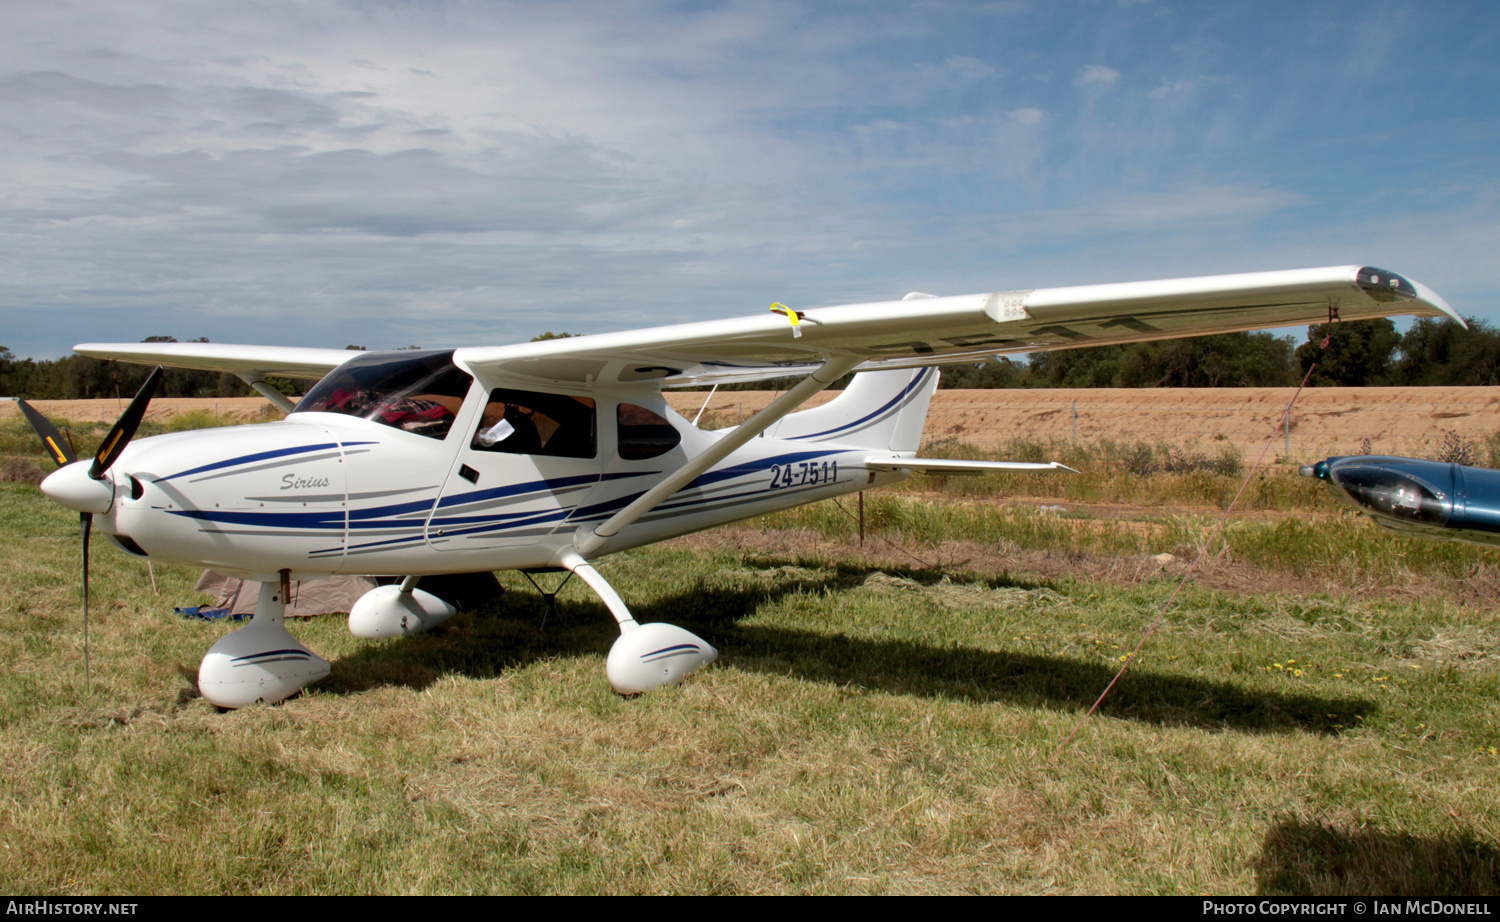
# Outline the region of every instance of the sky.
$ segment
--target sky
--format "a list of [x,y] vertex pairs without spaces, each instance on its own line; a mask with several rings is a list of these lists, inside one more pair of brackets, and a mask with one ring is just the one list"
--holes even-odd
[[1430,284],[1463,314],[1500,323],[1500,6],[1491,2],[1166,2],[1099,0],[864,2],[279,2],[0,0],[0,343],[21,357],[56,358],[80,341],[138,341],[150,335],[276,345],[453,346],[520,342],[545,331],[598,332],[761,313],[774,301],[800,308],[898,298],[910,291],[950,294],[1356,263],[1385,267]]

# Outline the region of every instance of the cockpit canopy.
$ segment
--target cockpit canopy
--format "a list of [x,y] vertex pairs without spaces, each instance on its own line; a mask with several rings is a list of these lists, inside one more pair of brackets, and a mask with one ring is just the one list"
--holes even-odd
[[445,439],[472,383],[472,377],[455,366],[452,360],[453,350],[414,350],[363,354],[336,369],[316,384],[298,404],[294,412],[327,412],[354,416],[434,439]]
[[[1451,500],[1440,491],[1391,464],[1347,463],[1333,466],[1329,470],[1330,479],[1360,505],[1393,518],[1439,526],[1446,524],[1451,514]],[[1446,469],[1447,465],[1418,462],[1434,469]]]

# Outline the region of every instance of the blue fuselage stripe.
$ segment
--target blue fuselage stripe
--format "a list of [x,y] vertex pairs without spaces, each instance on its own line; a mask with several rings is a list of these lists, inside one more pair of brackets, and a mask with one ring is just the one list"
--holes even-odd
[[346,443],[328,442],[255,453],[208,464],[159,478],[152,482],[159,483],[186,476],[253,462],[335,448],[374,444],[374,442],[352,442]]
[[815,439],[858,428],[865,423],[876,419],[890,411],[907,398],[926,381],[931,369],[924,369],[899,393],[891,400],[876,410],[854,421],[820,432],[799,436],[795,436],[793,440],[802,440]]

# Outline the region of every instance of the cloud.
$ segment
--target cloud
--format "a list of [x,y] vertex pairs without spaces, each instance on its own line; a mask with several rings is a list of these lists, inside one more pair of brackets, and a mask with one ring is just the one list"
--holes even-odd
[[1108,67],[1100,65],[1088,65],[1080,68],[1075,77],[1075,82],[1080,86],[1090,87],[1105,86],[1112,84],[1120,78],[1120,72]]
[[1304,203],[1304,196],[1284,190],[1248,187],[1187,185],[1158,191],[1121,194],[1099,200],[1086,209],[1063,209],[1026,216],[1027,223],[1035,228],[1096,234],[1118,231],[1134,232],[1159,227],[1189,227],[1201,230],[1225,223],[1235,223],[1291,208]]
[[[1377,29],[1341,53],[1337,18],[1315,8],[1270,20],[1255,11],[1109,5],[1086,21],[1052,5],[1005,3],[999,17],[947,0],[866,11],[768,0],[691,8],[667,0],[321,4],[276,1],[215,7],[177,0],[71,3],[16,6],[0,41],[0,330],[18,354],[58,355],[85,329],[91,338],[137,339],[148,333],[342,346],[356,328],[369,346],[519,340],[546,329],[601,330],[746,313],[774,300],[802,305],[859,301],[918,289],[944,292],[1236,270],[1328,261],[1379,230],[1379,252],[1398,257],[1403,234],[1426,235],[1447,222],[1492,241],[1497,210],[1468,193],[1493,170],[1494,121],[1475,101],[1500,95],[1482,36],[1463,46],[1464,16],[1372,13],[1370,23],[1438,31],[1443,55],[1421,57],[1421,34],[1401,36],[1411,67],[1363,67],[1387,36]],[[1446,56],[1467,67],[1463,93],[1445,97],[1442,120],[1428,116],[1426,78]],[[1442,290],[1455,262],[1386,260]],[[1338,94],[1306,93],[1310,70],[1335,76]],[[1441,207],[1411,189],[1445,187]],[[1398,129],[1371,134],[1370,111]],[[147,314],[177,327],[139,330]]]
[[1177,80],[1162,84],[1148,93],[1148,98],[1160,100],[1175,95],[1190,92],[1199,85],[1200,81],[1192,80]]
[[943,69],[959,81],[968,82],[994,76],[997,72],[996,68],[976,58],[967,56],[953,56],[946,59],[943,63]]
[[[169,155],[117,155],[107,161],[148,181],[129,183],[108,199],[75,199],[76,214],[155,215],[210,213],[224,216],[227,223],[249,221],[263,233],[301,234],[331,230],[348,230],[379,236],[406,236],[494,231],[562,232],[604,226],[625,212],[639,221],[638,189],[625,187],[615,167],[587,143],[519,134],[472,167],[460,165],[435,150],[415,149],[388,154],[352,149],[321,152],[289,147],[241,150],[215,157],[199,152]],[[670,196],[651,203],[656,211],[671,208]],[[58,203],[55,218],[67,204]]]

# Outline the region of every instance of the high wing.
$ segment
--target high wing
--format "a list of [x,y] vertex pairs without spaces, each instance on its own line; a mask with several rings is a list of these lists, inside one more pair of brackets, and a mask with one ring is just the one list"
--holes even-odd
[[534,381],[584,385],[651,380],[669,386],[736,382],[810,373],[831,356],[857,356],[859,371],[985,360],[994,356],[1327,322],[1333,310],[1344,321],[1403,314],[1458,317],[1442,298],[1427,287],[1385,270],[1358,266],[1336,267],[942,297],[917,295],[898,301],[806,309],[795,326],[781,313],[576,337],[507,346],[459,349],[455,357],[471,367]]
[[267,375],[318,380],[346,361],[363,353],[354,350],[200,343],[162,343],[108,344],[88,343],[75,346],[75,352],[95,358],[114,359],[136,363],[233,373],[285,412],[290,412],[296,407],[293,402],[265,380]]
[[189,369],[227,372],[258,381],[266,376],[319,379],[344,362],[362,353],[353,350],[295,347],[283,347],[202,343],[130,343],[120,344],[86,343],[75,346],[75,352],[90,357]]
[[[1402,314],[1459,317],[1448,304],[1428,287],[1386,270],[1358,265],[1322,268],[939,297],[911,295],[904,300],[798,310],[796,325],[787,314],[777,313],[501,346],[459,348],[454,359],[478,371],[536,382],[580,385],[651,382],[670,387],[757,380],[810,373],[833,357],[857,359],[856,371],[982,361],[994,356],[1320,323],[1334,314],[1346,321]],[[80,344],[75,351],[94,357],[198,369],[229,371],[252,383],[270,375],[317,379],[358,353],[344,350],[214,344],[139,344]]]

